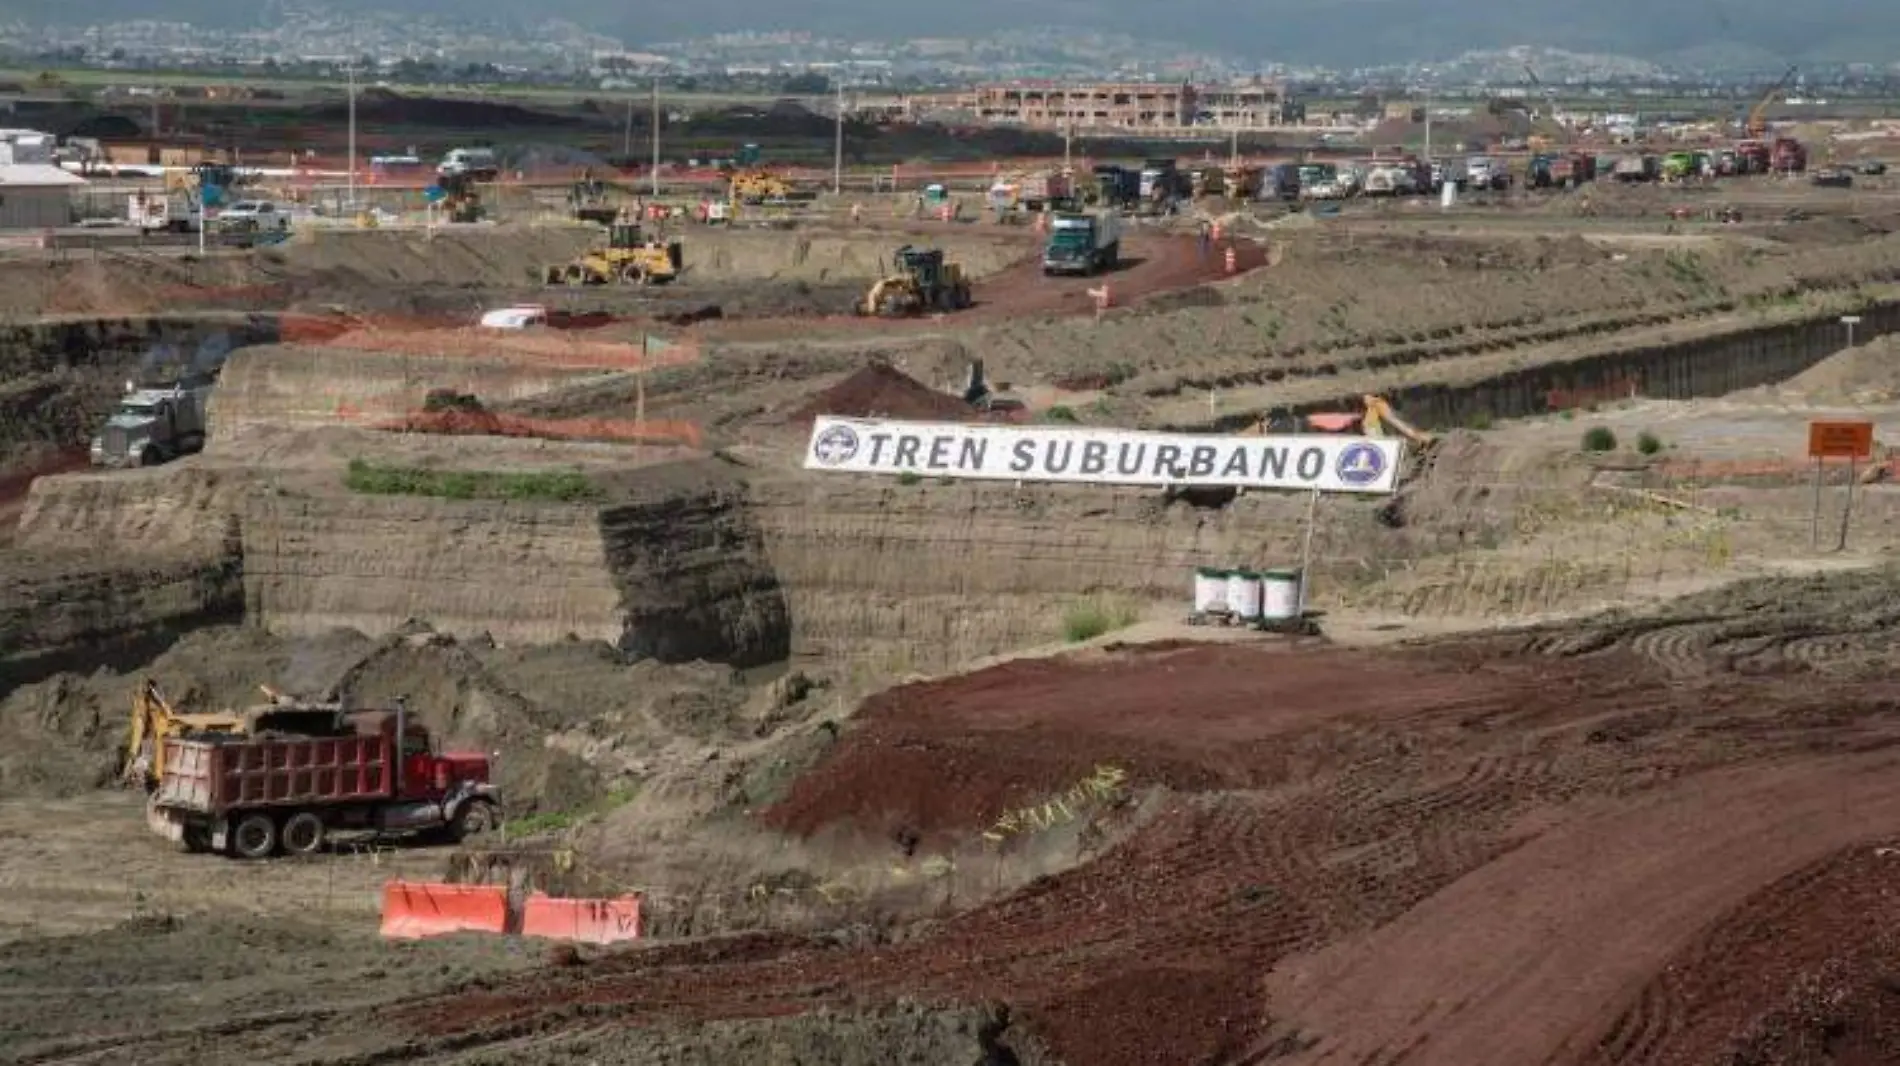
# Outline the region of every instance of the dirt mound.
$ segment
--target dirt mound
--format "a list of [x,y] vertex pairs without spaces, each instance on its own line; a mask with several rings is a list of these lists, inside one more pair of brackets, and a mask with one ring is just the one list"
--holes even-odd
[[977,416],[977,411],[960,398],[932,389],[886,363],[875,362],[819,393],[791,415],[791,422],[807,425],[821,415],[867,418],[885,418],[968,422]]
[[[406,96],[386,89],[371,88],[361,93],[356,102],[357,121],[379,126],[417,126],[433,130],[494,128],[563,127],[582,125],[583,121],[573,116],[482,100]],[[306,109],[305,113],[315,122],[331,124],[348,121],[347,104],[327,104]]]
[[1889,401],[1900,394],[1900,339],[1884,336],[1825,359],[1803,372],[1774,387],[1774,391],[1785,396],[1797,396],[1815,403],[1877,403]]
[[[743,714],[752,690],[727,669],[699,664],[671,667],[651,662],[633,663],[604,645],[581,642],[509,651],[481,641],[458,643],[417,625],[405,633],[375,641],[349,630],[289,641],[251,629],[208,629],[191,634],[135,675],[101,670],[89,676],[65,674],[12,691],[0,705],[0,795],[67,795],[106,783],[118,767],[133,687],[142,676],[155,678],[175,705],[191,711],[250,706],[261,702],[260,682],[303,696],[344,699],[354,706],[388,706],[401,696],[449,744],[501,752],[496,772],[512,815],[578,810],[658,766],[653,757],[672,740],[732,742],[746,731]],[[613,737],[611,745],[583,743],[589,737]]]

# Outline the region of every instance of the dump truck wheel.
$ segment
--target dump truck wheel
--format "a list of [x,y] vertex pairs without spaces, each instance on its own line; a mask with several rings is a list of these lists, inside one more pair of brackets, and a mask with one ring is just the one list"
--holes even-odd
[[276,825],[268,815],[257,813],[248,815],[240,820],[231,835],[231,849],[237,857],[254,860],[268,858],[276,851],[279,839]]
[[293,815],[285,821],[280,835],[284,849],[288,854],[302,856],[314,854],[320,850],[325,840],[326,828],[321,818],[313,812],[304,811]]
[[468,836],[488,833],[497,826],[497,816],[492,804],[482,800],[471,800],[460,808],[447,827],[447,836],[450,841],[459,843]]
[[648,283],[649,277],[645,268],[638,264],[629,264],[622,268],[620,279],[623,283],[631,285],[643,285]]

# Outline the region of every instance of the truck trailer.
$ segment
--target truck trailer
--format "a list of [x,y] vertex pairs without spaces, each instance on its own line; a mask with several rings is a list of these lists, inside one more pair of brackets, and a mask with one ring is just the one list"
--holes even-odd
[[1042,264],[1044,275],[1069,274],[1089,275],[1113,269],[1119,262],[1120,216],[1110,211],[1095,211],[1087,213],[1059,214],[1052,219],[1049,238],[1044,251]]
[[243,859],[264,859],[276,854],[307,855],[318,853],[335,830],[414,833],[455,842],[498,825],[500,797],[489,781],[489,759],[482,753],[442,753],[425,727],[412,721],[401,703],[395,710],[330,711],[329,715],[304,715],[299,734],[267,730],[225,735],[201,734],[165,738],[164,769],[147,810],[151,829],[193,852],[215,852]]

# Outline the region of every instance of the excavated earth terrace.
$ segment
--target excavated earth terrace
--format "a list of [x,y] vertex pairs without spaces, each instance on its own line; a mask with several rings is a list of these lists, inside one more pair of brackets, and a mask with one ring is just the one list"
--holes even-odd
[[[153,268],[134,286],[113,258],[0,266],[70,317],[16,327],[22,370],[0,393],[19,433],[1,427],[0,793],[76,804],[75,842],[0,810],[24,904],[0,903],[1,1046],[35,1061],[198,1061],[212,1040],[222,1061],[498,1063],[502,1061],[1121,1064],[1319,1062],[1642,1064],[1895,1060],[1894,945],[1881,881],[1900,814],[1900,691],[1891,680],[1899,575],[1883,571],[1745,584],[1638,614],[1385,648],[1280,639],[1116,644],[864,692],[1048,640],[1077,597],[1162,601],[1194,566],[1293,557],[1301,503],[1263,493],[1213,500],[1080,488],[817,482],[792,468],[814,414],[1129,424],[1244,425],[1260,413],[1404,385],[1441,430],[1490,403],[1509,416],[1650,393],[1680,398],[1774,383],[1831,353],[1837,314],[1864,311],[1870,333],[1896,325],[1888,232],[1788,224],[1633,239],[1555,218],[1548,235],[1456,236],[1398,216],[1333,233],[1285,221],[1247,232],[1233,278],[1189,236],[1138,233],[1117,275],[1041,284],[1029,234],[920,224],[870,235],[741,233],[705,237],[676,292],[551,295],[529,282],[535,264],[579,251],[580,234],[444,235],[434,249],[350,233],[235,260]],[[549,965],[519,944],[389,946],[328,926],[330,911],[229,923],[153,909],[142,888],[173,875],[161,856],[125,853],[133,920],[101,932],[59,907],[113,912],[110,890],[57,880],[92,835],[155,848],[116,807],[94,828],[83,794],[110,776],[125,691],[143,669],[162,673],[193,706],[238,700],[262,680],[416,700],[443,733],[492,746],[525,810],[604,820],[594,842],[648,819],[689,819],[693,833],[934,872],[923,904],[873,899],[744,936],[684,936],[656,899],[656,944]],[[1326,574],[1510,535],[1508,497],[1595,484],[1574,454],[1511,488],[1459,484],[1502,454],[1484,433],[1457,432],[1394,522],[1371,506],[1340,504],[1319,547]],[[63,476],[98,409],[155,343],[191,347],[240,334],[205,454],[157,470]],[[942,242],[978,279],[965,319],[860,323],[847,310],[901,240]],[[345,488],[351,459],[442,473],[579,476],[601,495],[565,501],[364,493]],[[585,327],[469,346],[475,307],[529,296],[589,318]],[[214,990],[154,1032],[143,1009],[78,994],[83,978],[158,996],[188,978]],[[974,412],[953,395],[977,358],[1024,409]],[[435,388],[478,395],[489,410],[444,428],[411,416]],[[190,322],[158,321],[180,293],[271,283],[272,295],[196,301]],[[1028,828],[1055,803],[1067,816],[1063,859]],[[643,364],[647,331],[682,343],[664,367]],[[70,937],[39,937],[35,905],[71,919]],[[249,952],[299,960],[278,976],[232,957]],[[77,549],[125,544],[109,567]],[[1647,364],[1604,354],[1628,341]]]

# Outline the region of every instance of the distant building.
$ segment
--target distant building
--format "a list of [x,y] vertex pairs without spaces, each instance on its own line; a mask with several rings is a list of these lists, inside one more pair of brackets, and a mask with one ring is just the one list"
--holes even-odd
[[70,225],[73,218],[72,189],[86,185],[83,179],[60,168],[54,162],[54,136],[36,131],[0,129],[0,229],[42,229]]
[[1141,131],[1176,132],[1192,128],[1260,130],[1277,128],[1297,121],[1282,83],[1264,81],[1237,85],[1196,86],[1189,84],[1134,82],[1084,83],[1028,82],[982,85],[971,92],[915,101],[914,106],[969,112],[979,123],[1059,130],[1071,126],[1079,132]]

